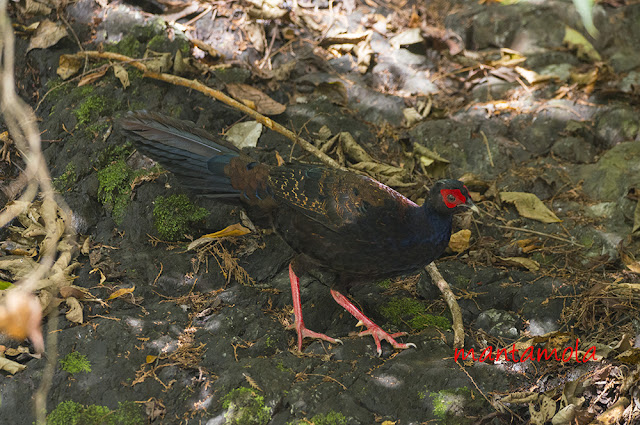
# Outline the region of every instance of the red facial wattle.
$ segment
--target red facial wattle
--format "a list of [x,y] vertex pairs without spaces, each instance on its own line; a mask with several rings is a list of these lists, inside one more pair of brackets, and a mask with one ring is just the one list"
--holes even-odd
[[[465,204],[467,200],[465,196],[460,189],[443,189],[440,191],[443,201],[448,208],[454,208],[461,204]],[[449,200],[449,196],[453,196],[454,200]]]

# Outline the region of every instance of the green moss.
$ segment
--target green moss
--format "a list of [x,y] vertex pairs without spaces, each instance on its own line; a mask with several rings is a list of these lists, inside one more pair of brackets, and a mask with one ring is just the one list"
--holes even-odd
[[63,95],[68,94],[72,90],[73,86],[69,83],[65,83],[62,79],[58,78],[54,78],[47,81],[46,85],[47,91],[47,99],[53,102],[57,102]]
[[242,387],[233,390],[226,395],[223,399],[223,408],[228,410],[225,414],[226,424],[241,425],[265,425],[271,420],[271,409],[264,404],[264,397],[257,395],[251,388]]
[[79,417],[78,424],[83,424],[108,424],[110,425],[114,423],[113,417],[111,417],[112,412],[107,406],[90,405],[85,407],[84,411],[81,412]]
[[86,406],[72,401],[64,401],[57,406],[47,417],[47,425],[142,425],[146,423],[141,407],[132,401],[128,401],[124,403],[118,403],[118,409],[112,412],[107,406],[90,405]]
[[129,34],[121,39],[121,41],[114,44],[104,46],[105,51],[118,53],[130,57],[135,58],[141,56],[142,53],[141,48],[141,44],[138,40],[134,35]]
[[130,167],[128,167],[123,158],[110,164],[106,167],[98,172],[98,179],[99,183],[98,194],[98,200],[111,211],[112,216],[117,225],[121,223],[130,200],[131,189],[130,184],[134,174]]
[[379,286],[383,288],[390,288],[391,284],[391,280],[390,279],[386,279],[378,283]]
[[382,315],[393,324],[397,326],[402,326],[402,324],[408,324],[413,330],[420,330],[430,326],[434,326],[443,329],[447,329],[451,327],[449,320],[445,317],[432,315],[426,313],[426,309],[423,304],[412,298],[406,297],[404,298],[394,298],[381,308]]
[[52,183],[54,188],[60,193],[64,192],[77,182],[77,178],[75,165],[73,162],[69,162],[66,167],[64,172],[58,177],[54,179]]
[[116,145],[110,145],[99,154],[97,168],[103,168],[115,161],[122,160],[126,160],[131,154],[134,150],[134,145],[130,142],[125,142],[127,143]]
[[160,196],[155,199],[155,204],[153,212],[155,226],[160,236],[165,239],[170,240],[176,240],[183,237],[188,230],[191,223],[202,220],[208,216],[209,212],[204,208],[195,206],[186,195],[180,194],[167,197]]
[[169,41],[164,34],[158,34],[153,37],[147,44],[147,48],[152,51],[159,52],[168,51],[168,45]]
[[146,418],[144,414],[142,406],[132,401],[118,402],[118,409],[112,413],[116,424],[125,425],[143,425],[147,423]]
[[61,368],[65,371],[69,373],[74,374],[81,372],[91,372],[91,364],[86,357],[86,356],[77,352],[72,352],[63,357],[60,361]]
[[98,118],[104,110],[107,104],[106,100],[101,95],[90,95],[83,100],[73,112],[77,119],[77,126],[83,125]]
[[480,399],[474,400],[471,396],[471,391],[466,387],[462,387],[454,390],[443,390],[429,394],[432,401],[434,415],[439,418],[442,425],[462,425],[472,423],[466,416],[473,416],[468,412],[475,412],[482,408],[483,403]]
[[78,419],[84,408],[81,404],[71,401],[64,401],[57,406],[47,417],[47,425],[74,425],[78,424]]
[[265,342],[265,346],[268,348],[272,348],[270,347],[274,346],[274,342],[271,336],[272,335],[267,335]]
[[92,124],[91,124],[86,127],[86,131],[95,137],[101,134],[106,131],[109,127],[110,123],[106,121],[98,121]]
[[348,425],[347,418],[342,414],[332,410],[326,414],[320,414],[316,415],[311,418],[311,422],[315,425]]

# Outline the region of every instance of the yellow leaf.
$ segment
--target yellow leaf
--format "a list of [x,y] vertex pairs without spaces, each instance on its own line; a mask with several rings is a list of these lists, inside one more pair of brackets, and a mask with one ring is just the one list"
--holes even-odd
[[82,60],[79,56],[75,55],[66,54],[62,54],[59,59],[59,64],[56,73],[62,80],[66,80],[74,75],[79,71],[83,64]]
[[539,270],[539,263],[534,260],[522,257],[497,257],[501,260],[509,265],[514,266],[520,266],[525,268],[532,272]]
[[602,59],[598,52],[588,40],[581,34],[577,31],[567,26],[565,28],[565,35],[563,40],[563,44],[566,44],[569,48],[577,50],[578,56],[580,58],[589,60],[594,62],[603,60]]
[[449,247],[453,252],[457,253],[461,253],[465,251],[469,248],[469,244],[471,233],[471,231],[467,229],[464,229],[457,232],[450,236]]
[[239,223],[236,223],[225,228],[217,232],[210,234],[204,235],[203,237],[215,239],[216,238],[228,237],[237,236],[241,236],[250,233],[250,230],[246,228]]
[[155,362],[158,356],[152,355],[147,355],[146,358],[146,363],[149,364]]
[[519,214],[523,217],[529,218],[546,223],[562,222],[559,218],[543,204],[537,196],[531,193],[517,192],[500,192],[500,197],[501,201],[515,204]]
[[128,288],[121,288],[112,293],[107,299],[107,301],[120,297],[126,294],[132,293],[135,289],[135,286]]

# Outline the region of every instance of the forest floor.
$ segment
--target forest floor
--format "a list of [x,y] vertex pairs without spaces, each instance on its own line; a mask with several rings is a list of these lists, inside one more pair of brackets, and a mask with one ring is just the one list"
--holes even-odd
[[[533,3],[373,1],[247,2],[150,1],[135,3],[82,0],[66,5],[27,0],[9,5],[15,35],[17,93],[36,111],[45,155],[62,208],[72,211],[74,247],[70,274],[38,294],[45,312],[61,313],[56,329],[46,328],[47,356],[37,355],[29,343],[0,338],[0,359],[8,360],[0,377],[0,415],[3,423],[28,424],[35,420],[32,399],[51,357],[57,366],[47,400],[49,423],[284,424],[539,424],[640,423],[640,260],[640,54],[640,2],[601,1],[593,11],[599,37],[589,37],[571,1]],[[426,273],[354,288],[348,296],[384,328],[409,333],[401,339],[418,347],[397,352],[385,343],[379,358],[371,337],[358,337],[354,320],[333,302],[327,287],[308,276],[301,279],[303,310],[308,328],[342,339],[342,346],[314,340],[296,351],[288,273],[293,251],[273,232],[252,227],[240,207],[188,196],[173,177],[137,152],[117,125],[126,111],[143,109],[190,121],[212,133],[241,143],[246,152],[263,162],[319,162],[317,157],[236,109],[159,74],[197,80],[236,99],[299,135],[344,167],[368,174],[421,204],[432,182],[442,177],[463,179],[482,213],[458,217],[449,251],[435,263],[459,300],[465,327],[465,350],[475,349],[465,360],[453,347],[450,312]],[[0,292],[21,279],[19,264],[38,259],[44,204],[37,202],[0,233]],[[5,133],[0,172],[2,206],[16,196],[11,191],[23,161]],[[240,224],[251,232],[242,236],[225,236],[188,249],[200,236]],[[496,360],[496,349],[507,349],[509,354]],[[539,358],[540,349],[557,355]]]

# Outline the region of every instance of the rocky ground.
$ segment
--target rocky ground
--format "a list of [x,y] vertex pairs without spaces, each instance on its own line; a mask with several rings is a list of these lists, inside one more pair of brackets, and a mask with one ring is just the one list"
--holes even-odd
[[[285,8],[263,6],[250,14],[247,4],[219,1],[203,18],[187,23],[207,8],[204,4],[167,26],[153,3],[137,5],[80,0],[47,15],[68,32],[57,43],[27,51],[36,36],[27,26],[46,19],[28,3],[12,3],[19,94],[34,107],[55,187],[71,209],[80,247],[73,284],[91,292],[81,300],[82,317],[70,321],[64,301],[57,330],[59,362],[48,397],[49,423],[286,424],[481,424],[522,423],[587,424],[603,413],[624,424],[640,420],[638,376],[638,249],[640,164],[640,3],[610,2],[598,4],[593,12],[599,38],[588,37],[570,1],[512,4],[461,2],[422,4],[331,3]],[[426,274],[353,288],[350,297],[384,328],[409,332],[402,340],[418,347],[397,353],[386,344],[379,359],[371,337],[357,338],[354,320],[332,301],[327,286],[308,276],[302,279],[303,312],[308,328],[341,338],[345,345],[310,342],[297,354],[294,337],[287,265],[294,254],[273,232],[257,230],[245,236],[226,238],[195,250],[186,250],[189,241],[237,223],[248,225],[240,207],[185,196],[175,179],[135,151],[116,123],[129,110],[145,109],[189,120],[217,135],[246,118],[244,114],[194,90],[144,77],[140,71],[125,65],[129,87],[114,73],[116,60],[94,59],[79,62],[79,74],[65,81],[59,76],[61,56],[83,50],[114,52],[134,58],[153,57],[148,51],[170,53],[147,63],[170,60],[186,65],[158,70],[200,79],[213,88],[230,91],[242,83],[260,89],[259,104],[269,97],[287,108],[270,118],[299,133],[345,166],[367,172],[420,203],[434,178],[463,178],[483,213],[458,219],[455,230],[471,230],[436,263],[458,298],[465,325],[465,348],[564,347],[596,348],[597,358],[591,361],[455,361],[449,311]],[[34,422],[32,396],[43,375],[46,358],[32,357],[28,344],[2,340],[4,356],[27,367],[0,377],[0,412],[3,423],[26,424]],[[318,161],[279,133],[264,129],[249,153],[263,161]],[[558,219],[545,223],[509,198],[510,192],[534,194]],[[17,242],[21,227],[16,223],[0,233],[4,244],[0,259],[16,258],[7,242]],[[327,142],[344,130],[374,159],[362,161],[344,141]],[[17,175],[6,160],[1,173],[6,187]],[[0,281],[18,280],[0,263]],[[354,41],[338,35],[365,33]],[[219,51],[204,53],[202,42]],[[574,36],[572,27],[590,40]]]

